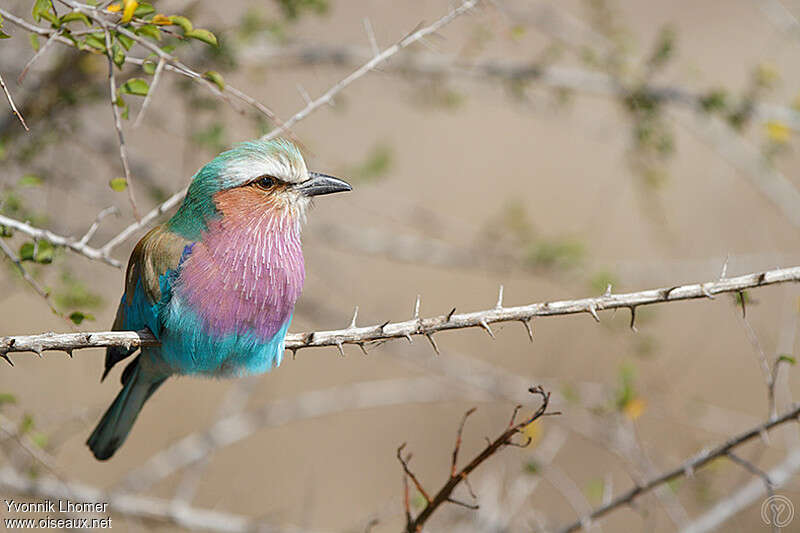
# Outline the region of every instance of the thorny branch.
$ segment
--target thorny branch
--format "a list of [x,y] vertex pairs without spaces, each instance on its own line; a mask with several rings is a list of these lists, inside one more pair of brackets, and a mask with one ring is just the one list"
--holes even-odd
[[757,437],[764,437],[770,429],[790,421],[800,421],[800,404],[795,404],[792,408],[779,416],[771,417],[766,421],[744,432],[732,437],[722,444],[709,450],[703,450],[677,467],[641,483],[607,503],[596,508],[589,514],[559,530],[562,533],[570,533],[586,527],[593,521],[620,507],[631,503],[637,498],[666,483],[683,476],[689,476],[718,457],[729,456],[732,450]]
[[[494,337],[490,324],[517,321],[524,325],[529,336],[533,340],[532,318],[587,313],[599,322],[599,310],[628,309],[633,313],[638,306],[705,298],[713,299],[717,294],[732,293],[775,284],[800,281],[800,266],[753,273],[706,282],[618,294],[609,291],[598,297],[537,303],[522,306],[504,307],[501,299],[493,308],[469,313],[456,313],[455,308],[446,314],[422,319],[417,312],[412,320],[401,322],[389,322],[363,327],[350,326],[344,329],[287,334],[285,347],[294,352],[303,348],[327,346],[336,346],[343,355],[343,344],[356,344],[363,348],[365,344],[394,339],[405,338],[413,342],[412,336],[424,336],[431,340],[437,332],[479,327]],[[147,329],[135,332],[125,331],[93,332],[8,336],[0,338],[0,354],[29,351],[39,354],[45,350],[58,350],[70,353],[75,349],[115,346],[136,347],[157,345],[158,341]],[[632,320],[630,325],[633,329],[636,322]],[[419,299],[414,308],[419,309]]]
[[[516,422],[516,417],[522,406],[517,406],[514,410],[507,429],[494,440],[487,443],[486,447],[465,466],[457,471],[457,461],[462,439],[463,429],[467,418],[475,411],[475,407],[466,412],[458,429],[457,436],[452,456],[451,473],[448,479],[435,495],[429,496],[418,479],[409,466],[411,454],[403,455],[406,444],[402,444],[397,451],[397,457],[403,469],[405,494],[404,498],[405,512],[407,518],[406,533],[417,533],[422,530],[425,523],[439,507],[446,503],[452,503],[472,509],[478,509],[477,505],[465,503],[453,498],[453,491],[463,482],[468,486],[468,476],[479,466],[497,452],[508,446],[515,446],[526,447],[530,442],[530,436],[527,442],[519,444],[513,442],[514,437],[522,432],[525,428],[544,415],[559,414],[555,412],[547,413],[551,393],[545,392],[541,385],[529,388],[530,393],[541,396],[542,402],[539,408],[531,415],[521,422]],[[412,481],[427,503],[416,517],[412,517],[410,506],[407,479]],[[474,498],[474,494],[470,487],[470,492]]]

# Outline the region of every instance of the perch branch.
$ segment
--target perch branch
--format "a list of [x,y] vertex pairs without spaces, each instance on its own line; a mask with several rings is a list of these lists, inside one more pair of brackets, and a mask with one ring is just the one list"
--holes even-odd
[[[402,322],[386,322],[366,327],[352,327],[336,330],[296,333],[286,335],[285,348],[294,351],[304,348],[350,344],[360,344],[417,336],[430,336],[442,331],[470,328],[486,328],[489,324],[516,321],[528,324],[533,318],[584,313],[599,317],[598,311],[618,309],[634,309],[638,306],[713,297],[718,294],[739,292],[743,290],[783,283],[800,281],[800,266],[753,273],[711,281],[628,293],[612,294],[580,299],[538,303],[512,307],[497,307],[469,313],[449,313],[428,318],[416,318]],[[147,330],[135,331],[118,331],[8,336],[0,338],[0,354],[29,351],[40,353],[44,350],[70,351],[83,348],[117,346],[126,348],[157,345],[159,341]]]

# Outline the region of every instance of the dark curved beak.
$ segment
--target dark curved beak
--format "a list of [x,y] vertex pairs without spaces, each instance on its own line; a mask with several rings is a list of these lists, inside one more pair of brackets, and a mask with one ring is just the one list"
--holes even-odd
[[313,196],[329,194],[340,192],[349,191],[353,189],[347,182],[329,175],[313,172],[309,172],[309,179],[296,185],[296,190],[307,196]]

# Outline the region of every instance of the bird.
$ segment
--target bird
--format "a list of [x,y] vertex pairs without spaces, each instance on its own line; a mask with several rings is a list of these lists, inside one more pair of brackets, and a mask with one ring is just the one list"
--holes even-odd
[[[150,230],[134,247],[127,266],[124,289],[112,330],[150,330],[161,345],[145,347],[128,363],[121,375],[122,388],[86,442],[97,460],[109,460],[126,439],[143,405],[170,376],[177,375],[224,378],[264,373],[280,365],[285,347],[285,337],[306,277],[301,242],[301,228],[314,196],[353,190],[346,181],[325,174],[309,171],[298,147],[286,138],[245,141],[218,155],[194,175],[181,206],[168,221]],[[107,348],[102,382],[116,364],[132,355],[137,348],[115,346]]]

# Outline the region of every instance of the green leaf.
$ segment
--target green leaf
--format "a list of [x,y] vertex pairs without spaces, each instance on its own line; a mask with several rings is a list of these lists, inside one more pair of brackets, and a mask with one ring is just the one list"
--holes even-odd
[[0,406],[4,405],[5,404],[16,404],[17,400],[16,396],[10,393],[0,393]]
[[40,47],[38,35],[31,33],[33,34],[29,34],[29,41],[34,51],[36,52],[38,51]]
[[34,426],[34,421],[32,415],[28,414],[25,414],[22,419],[18,430],[19,434],[25,434],[32,430]]
[[140,96],[146,96],[149,90],[149,85],[147,81],[141,78],[131,78],[124,83],[120,88],[120,91],[125,94],[130,94]]
[[79,311],[73,311],[69,316],[70,319],[74,324],[79,325],[85,320],[93,321],[96,319],[93,315]]
[[105,38],[103,34],[90,34],[85,37],[84,44],[90,47],[104,52],[106,51]]
[[777,358],[777,363],[784,362],[786,362],[791,365],[795,365],[796,364],[796,360],[793,356],[786,354],[782,354]]
[[109,181],[109,185],[114,191],[119,192],[124,191],[127,187],[127,182],[126,178],[122,177],[118,177],[113,179]]
[[151,24],[146,24],[134,30],[136,34],[151,38],[160,42],[161,38],[161,32],[157,25]]
[[156,65],[154,62],[150,61],[146,61],[142,63],[142,68],[145,73],[152,76],[154,73],[156,69]]
[[117,66],[117,67],[121,69],[125,62],[125,54],[123,51],[121,46],[117,43],[112,43],[112,57],[113,61]]
[[216,37],[211,31],[204,29],[194,29],[184,33],[185,37],[196,39],[206,43],[213,46],[218,46],[218,42]]
[[80,21],[84,23],[87,27],[91,27],[92,23],[86,15],[82,13],[77,11],[73,11],[64,15],[59,19],[61,24],[64,24],[75,21]]
[[19,254],[21,261],[34,261],[43,264],[47,264],[52,263],[55,249],[53,245],[48,241],[42,240],[38,242],[38,246],[33,242],[26,242],[21,246]]
[[34,242],[24,242],[20,248],[19,257],[21,261],[32,261],[34,254]]
[[212,70],[213,71],[206,71],[203,75],[204,78],[210,81],[216,85],[221,91],[224,91],[225,87],[224,79],[220,73]]
[[35,0],[33,9],[32,10],[32,15],[35,21],[39,22],[45,13],[49,13],[53,6],[51,0]]
[[189,32],[193,30],[193,26],[191,22],[188,18],[177,15],[168,17],[172,25],[180,26],[184,33]]
[[42,180],[39,176],[32,174],[27,174],[20,178],[17,184],[20,187],[36,187],[42,184]]
[[35,262],[42,264],[48,264],[52,263],[55,251],[54,246],[48,241],[41,240],[43,241],[39,241],[38,250],[36,251]]
[[133,39],[127,36],[117,32],[116,37],[119,42],[126,50],[130,50],[134,43]]
[[138,6],[134,12],[134,16],[140,18],[144,17],[151,14],[155,12],[155,8],[150,4],[145,2],[141,2]]
[[10,36],[4,32],[3,33],[2,28],[3,20],[2,15],[0,15],[0,39],[3,39],[10,38]]

